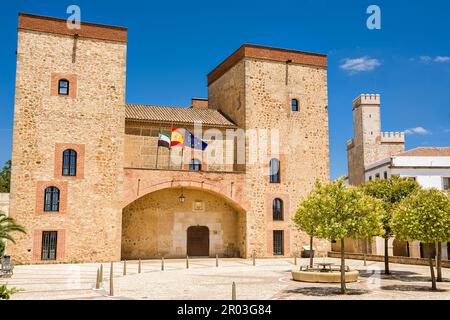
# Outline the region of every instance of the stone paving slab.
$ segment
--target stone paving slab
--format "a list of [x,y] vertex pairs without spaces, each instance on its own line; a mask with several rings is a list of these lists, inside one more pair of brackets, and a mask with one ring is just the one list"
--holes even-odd
[[[127,276],[123,276],[123,263],[114,263],[114,297],[108,297],[110,264],[103,263],[103,289],[94,291],[98,264],[56,265],[35,265],[17,266],[11,279],[0,279],[0,283],[23,290],[12,297],[17,300],[26,299],[53,299],[62,300],[81,299],[85,300],[106,299],[146,299],[159,300],[163,299],[178,300],[231,300],[231,283],[236,282],[238,300],[262,300],[277,299],[281,300],[354,299],[360,300],[377,299],[395,300],[400,299],[441,299],[450,300],[450,269],[443,269],[445,282],[438,284],[439,292],[431,292],[429,267],[423,266],[391,264],[392,276],[382,276],[383,263],[369,262],[366,268],[361,260],[346,260],[349,267],[360,270],[360,277],[357,283],[348,284],[349,294],[344,296],[339,294],[339,284],[312,284],[296,282],[291,279],[291,271],[309,263],[309,259],[298,259],[298,266],[294,266],[293,259],[258,259],[256,268],[251,260],[237,259],[221,259],[219,268],[215,267],[215,259],[190,259],[190,269],[186,269],[186,260],[165,260],[165,270],[161,272],[161,260],[142,261],[142,273],[138,275],[138,261],[127,261]],[[317,258],[315,262],[329,262],[339,264],[339,259]]]

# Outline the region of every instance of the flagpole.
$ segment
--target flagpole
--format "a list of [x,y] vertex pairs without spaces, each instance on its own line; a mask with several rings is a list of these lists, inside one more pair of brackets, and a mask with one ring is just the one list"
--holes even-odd
[[171,170],[171,163],[172,157],[171,159],[172,151],[172,135],[173,127],[174,123],[172,121],[170,131],[170,139],[169,152],[168,169]]
[[157,153],[156,156],[156,169],[158,169],[159,152],[160,145],[159,144],[161,136],[161,128],[159,128],[158,139]]
[[184,153],[185,147],[184,145],[183,145],[181,157],[181,168],[179,169],[183,170]]

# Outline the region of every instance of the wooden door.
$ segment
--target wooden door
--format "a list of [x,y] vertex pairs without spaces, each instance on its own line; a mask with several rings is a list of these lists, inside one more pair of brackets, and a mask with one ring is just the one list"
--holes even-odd
[[187,252],[188,256],[194,257],[199,256],[209,256],[209,227],[203,227],[199,226],[197,227],[192,227],[188,228],[187,233]]

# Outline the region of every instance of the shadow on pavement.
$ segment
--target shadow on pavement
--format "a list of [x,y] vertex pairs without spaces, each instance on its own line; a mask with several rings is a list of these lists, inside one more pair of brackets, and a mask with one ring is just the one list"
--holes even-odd
[[410,291],[429,292],[447,292],[447,290],[439,289],[434,291],[431,289],[431,285],[429,286],[423,286],[405,285],[390,285],[386,286],[382,286],[379,288],[383,290],[396,291]]
[[[341,295],[340,290],[340,288],[332,287],[309,287],[305,288],[299,288],[286,290],[282,293],[293,294],[300,294],[308,296],[321,296],[319,297],[332,296]],[[347,289],[347,295],[351,296],[352,295],[361,295],[369,293],[369,291],[367,290],[353,289]]]

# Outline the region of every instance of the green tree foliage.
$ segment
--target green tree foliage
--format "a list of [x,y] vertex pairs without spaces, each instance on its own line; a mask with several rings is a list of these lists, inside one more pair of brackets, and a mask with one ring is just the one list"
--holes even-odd
[[345,257],[344,238],[357,239],[365,239],[365,238],[383,234],[382,221],[383,208],[381,201],[367,195],[359,189],[351,187],[344,186],[344,177],[336,181],[325,184],[317,182],[314,189],[306,199],[301,204],[297,211],[294,221],[298,228],[303,231],[318,238],[341,241],[341,292],[346,293],[345,278]]
[[13,294],[18,292],[21,291],[15,288],[8,289],[5,285],[0,285],[0,300],[9,300]]
[[7,161],[2,170],[0,173],[0,193],[9,193],[10,191],[11,168],[11,160],[10,160],[8,161]]
[[3,256],[5,251],[5,247],[6,247],[4,242],[1,240],[0,241],[0,257],[1,257]]
[[26,233],[25,228],[20,225],[18,225],[14,219],[10,217],[7,217],[4,213],[0,211],[0,241],[4,240],[8,240],[14,243],[15,243],[15,241],[12,235],[13,232],[17,232]]
[[[448,194],[433,189],[431,190],[422,190],[417,192],[410,197],[403,200],[394,212],[392,224],[394,233],[399,240],[410,241],[416,240],[426,244],[433,244],[450,241],[450,199]],[[432,288],[436,290],[436,281],[433,266],[433,257],[429,257],[430,267],[432,282]]]
[[396,175],[395,175],[388,179],[378,179],[369,182],[362,187],[363,191],[368,195],[383,201],[383,208],[384,208],[382,220],[383,224],[385,244],[385,274],[390,274],[389,267],[388,240],[393,236],[392,227],[391,225],[393,212],[397,207],[401,201],[420,189],[420,185],[416,181],[406,178],[402,178]]

